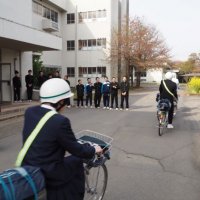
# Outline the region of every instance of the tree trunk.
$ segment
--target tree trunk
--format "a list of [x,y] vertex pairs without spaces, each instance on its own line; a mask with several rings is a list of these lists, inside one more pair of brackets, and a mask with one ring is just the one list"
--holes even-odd
[[131,87],[133,87],[133,66],[130,66],[130,73],[131,83]]
[[136,73],[137,77],[136,75],[136,87],[139,88],[140,87],[141,79],[141,73],[142,72],[138,71]]

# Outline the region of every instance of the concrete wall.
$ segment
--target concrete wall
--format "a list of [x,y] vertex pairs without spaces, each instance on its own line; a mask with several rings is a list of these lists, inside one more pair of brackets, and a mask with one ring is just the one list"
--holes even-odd
[[30,26],[32,22],[32,0],[1,0],[0,5],[0,17],[3,18],[16,22],[21,24]]

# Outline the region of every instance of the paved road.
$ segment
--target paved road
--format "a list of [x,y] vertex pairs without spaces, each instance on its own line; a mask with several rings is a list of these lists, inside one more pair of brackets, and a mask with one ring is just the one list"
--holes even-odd
[[[112,159],[107,163],[109,171],[109,178],[108,187],[106,193],[105,200],[200,200],[200,171],[194,160],[194,155],[192,150],[194,146],[193,138],[200,133],[200,102],[198,97],[194,97],[182,96],[179,103],[179,110],[174,121],[175,130],[169,130],[160,138],[157,133],[155,110],[155,91],[147,91],[143,92],[139,91],[131,96],[130,103],[131,107],[129,111],[113,111],[89,109],[79,109],[73,108],[66,111],[65,115],[71,119],[72,125],[74,132],[82,130],[88,129],[106,134],[114,138],[112,153]],[[15,160],[16,156],[21,144],[21,134],[23,118],[19,118],[16,120],[12,120],[5,122],[1,122],[0,127],[0,170],[11,167]]]

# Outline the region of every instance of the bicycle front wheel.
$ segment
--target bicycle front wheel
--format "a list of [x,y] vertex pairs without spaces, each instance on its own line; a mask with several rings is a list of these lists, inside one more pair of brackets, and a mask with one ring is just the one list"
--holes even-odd
[[93,167],[88,170],[85,170],[85,195],[84,200],[102,200],[104,196],[107,185],[108,175],[107,168],[104,164],[97,167]]

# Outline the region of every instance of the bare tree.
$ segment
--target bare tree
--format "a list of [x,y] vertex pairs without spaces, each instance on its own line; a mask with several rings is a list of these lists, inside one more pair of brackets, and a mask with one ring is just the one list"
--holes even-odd
[[129,77],[131,76],[133,81],[133,68],[135,69],[137,81],[136,82],[136,86],[140,87],[140,82],[141,72],[147,69],[152,68],[163,67],[163,64],[167,62],[169,58],[169,50],[159,32],[154,26],[145,23],[144,20],[138,17],[133,18],[129,20],[128,28],[125,24],[127,23],[123,23],[120,34],[117,30],[113,30],[110,48],[110,53],[108,56],[108,58],[111,63],[115,63],[119,61],[119,56],[125,68],[126,76]]

